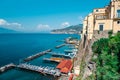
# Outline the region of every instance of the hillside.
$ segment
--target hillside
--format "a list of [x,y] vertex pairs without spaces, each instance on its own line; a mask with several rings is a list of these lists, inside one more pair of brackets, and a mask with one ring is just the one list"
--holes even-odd
[[81,32],[82,30],[83,25],[81,24],[77,24],[79,25],[73,25],[66,28],[60,29],[56,29],[51,31],[51,33],[60,34],[77,34]]

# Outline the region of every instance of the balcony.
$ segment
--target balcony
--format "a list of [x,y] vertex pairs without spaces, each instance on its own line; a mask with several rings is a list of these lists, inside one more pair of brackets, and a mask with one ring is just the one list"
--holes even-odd
[[104,15],[97,15],[96,18],[98,20],[103,20],[108,19],[108,16]]

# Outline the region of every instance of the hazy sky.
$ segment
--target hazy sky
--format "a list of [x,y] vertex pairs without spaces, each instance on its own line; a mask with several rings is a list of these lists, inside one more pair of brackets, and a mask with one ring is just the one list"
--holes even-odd
[[0,26],[7,28],[8,28],[16,30],[20,30],[30,32],[36,32],[47,31],[56,28],[62,28],[71,25],[80,24],[83,18],[91,12],[95,8],[99,8],[104,7],[104,6],[109,4],[110,0],[0,0]]

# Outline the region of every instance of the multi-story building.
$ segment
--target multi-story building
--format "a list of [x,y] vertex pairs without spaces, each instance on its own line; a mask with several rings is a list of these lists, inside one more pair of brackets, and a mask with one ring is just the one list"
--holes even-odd
[[88,39],[92,39],[93,35],[93,32],[97,30],[98,31],[112,30],[114,34],[115,32],[116,34],[119,30],[120,32],[120,0],[111,0],[109,5],[103,8],[98,8],[94,9],[92,13],[91,13],[87,16],[85,18],[83,22],[83,30],[82,34],[83,32],[82,36],[87,35],[87,39],[90,40]]

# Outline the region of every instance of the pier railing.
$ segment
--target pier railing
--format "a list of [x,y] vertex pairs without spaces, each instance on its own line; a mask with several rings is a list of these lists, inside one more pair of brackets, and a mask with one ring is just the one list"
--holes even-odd
[[25,64],[21,64],[16,67],[20,68],[32,71],[38,72],[43,74],[47,74],[51,75],[56,76],[56,77],[61,76],[61,72],[59,70],[52,67],[50,67],[46,66],[48,67],[38,66],[27,64],[23,63]]

